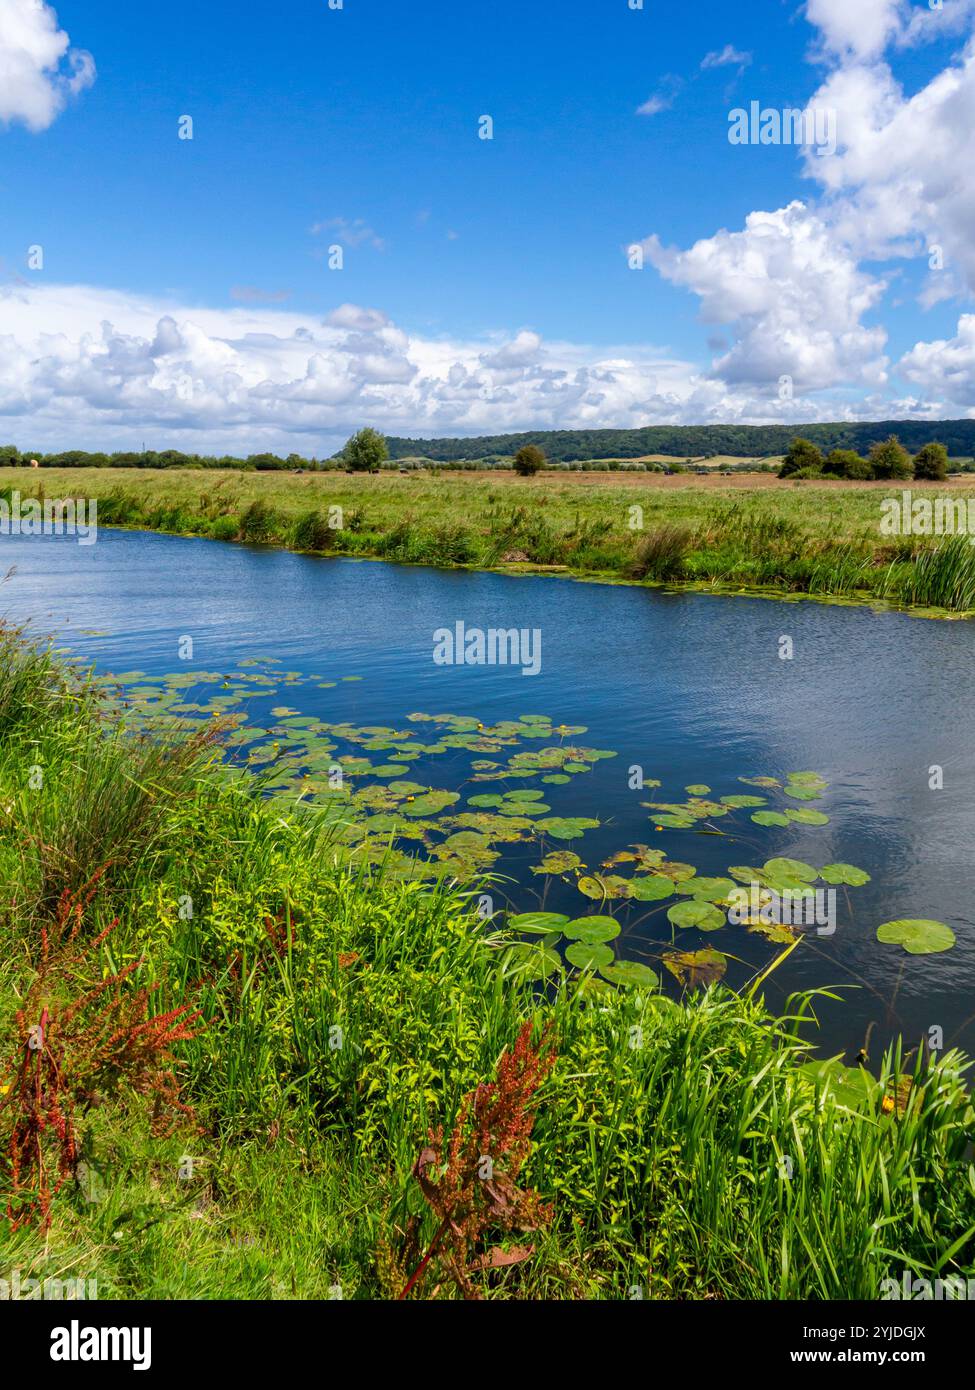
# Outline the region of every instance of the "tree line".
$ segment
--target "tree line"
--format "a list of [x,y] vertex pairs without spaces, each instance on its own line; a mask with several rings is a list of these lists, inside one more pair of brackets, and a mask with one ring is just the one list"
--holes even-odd
[[949,460],[948,451],[943,443],[927,440],[912,457],[895,433],[883,440],[874,442],[865,457],[852,449],[836,448],[826,454],[808,438],[796,437],[791,442],[778,473],[779,478],[804,479],[808,478],[845,479],[862,481],[877,480],[942,480],[947,477]]
[[[888,424],[837,424],[803,427],[803,435],[775,426],[650,427],[639,430],[553,431],[460,439],[414,440],[387,437],[368,427],[356,432],[334,456],[320,458],[291,452],[286,457],[269,452],[241,456],[188,453],[173,449],[105,452],[76,450],[50,452],[0,445],[0,467],[39,465],[64,468],[229,469],[245,471],[295,471],[325,469],[371,471],[409,461],[419,466],[426,462],[458,467],[503,466],[530,473],[549,463],[575,466],[584,461],[610,460],[612,465],[649,454],[658,454],[687,464],[723,455],[757,461],[787,457],[786,477],[809,469],[820,475],[853,478],[927,476],[923,473],[904,473],[904,461],[891,447],[892,439],[909,461],[930,445],[931,423],[899,421],[896,434]],[[936,423],[947,465],[948,457],[971,457],[975,451],[975,419]]]
[[611,458],[636,458],[655,453],[680,459],[727,456],[758,459],[782,457],[798,432],[825,452],[844,448],[863,454],[895,432],[910,451],[915,452],[935,434],[945,444],[950,456],[970,458],[975,454],[975,419],[936,421],[844,422],[786,426],[762,425],[651,426],[633,429],[605,429],[525,432],[466,438],[433,439],[389,437],[387,443],[392,460],[421,456],[436,461],[479,459],[486,462],[508,460],[525,445],[538,445],[554,463]]

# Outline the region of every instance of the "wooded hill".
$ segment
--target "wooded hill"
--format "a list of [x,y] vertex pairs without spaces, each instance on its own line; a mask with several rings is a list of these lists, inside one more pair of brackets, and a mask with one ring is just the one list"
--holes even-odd
[[945,421],[895,420],[875,422],[750,426],[739,425],[655,426],[633,429],[611,429],[528,432],[466,438],[414,439],[390,436],[387,440],[391,459],[420,457],[442,462],[479,459],[508,458],[526,444],[537,444],[552,461],[567,462],[595,459],[626,459],[658,454],[680,459],[722,455],[755,458],[782,456],[797,435],[810,439],[826,454],[833,449],[850,449],[865,455],[873,444],[895,433],[912,454],[931,439],[943,443],[952,457],[969,457],[975,454],[975,419]]

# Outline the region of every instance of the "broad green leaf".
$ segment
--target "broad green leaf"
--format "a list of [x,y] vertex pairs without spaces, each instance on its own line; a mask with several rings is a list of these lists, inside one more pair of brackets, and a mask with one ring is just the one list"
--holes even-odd
[[701,899],[691,899],[676,904],[667,911],[668,919],[680,928],[697,928],[704,931],[716,930],[726,924],[725,915],[714,905]]
[[877,931],[878,940],[886,944],[897,944],[903,946],[904,950],[913,955],[925,955],[943,952],[952,948],[957,940],[951,928],[941,922],[924,919],[898,919],[882,924]]

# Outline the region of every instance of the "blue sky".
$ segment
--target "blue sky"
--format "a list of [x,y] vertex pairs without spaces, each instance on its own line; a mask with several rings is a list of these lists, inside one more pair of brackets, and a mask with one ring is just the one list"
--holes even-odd
[[[921,413],[972,414],[975,330],[968,327],[975,261],[966,246],[973,188],[971,0],[946,0],[939,14],[924,0],[781,0],[628,8],[628,0],[497,0],[489,5],[397,0],[293,0],[286,6],[123,4],[114,0],[0,0],[0,65],[16,63],[18,97],[0,98],[0,434],[25,442],[122,446],[136,437],[206,447],[304,447],[372,420],[394,433],[480,433],[512,428]],[[793,146],[730,146],[727,115],[734,106],[802,107],[817,95],[839,114],[840,148],[816,166]],[[32,46],[40,11],[57,55]],[[941,109],[917,118],[911,106],[928,89]],[[749,217],[779,214],[794,203],[803,210],[749,230]],[[626,247],[644,244],[644,269],[628,268]],[[328,270],[327,246],[343,245],[344,268]],[[478,140],[478,117],[493,116],[494,140]],[[193,141],[177,139],[178,119],[193,116]],[[27,247],[43,247],[43,269],[28,269]],[[945,268],[930,272],[930,245],[942,246]]]

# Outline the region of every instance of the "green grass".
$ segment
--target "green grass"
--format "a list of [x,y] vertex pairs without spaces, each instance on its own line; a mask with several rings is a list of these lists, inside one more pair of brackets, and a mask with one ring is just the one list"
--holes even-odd
[[[150,1133],[145,1099],[123,1088],[83,1115],[83,1176],[55,1197],[50,1231],[0,1224],[0,1276],[96,1278],[100,1297],[264,1298],[391,1298],[403,1287],[405,1234],[413,1223],[422,1248],[435,1228],[410,1171],[431,1125],[452,1126],[463,1094],[489,1078],[526,1017],[550,1023],[559,1061],[540,1091],[533,1150],[522,1179],[553,1204],[554,1216],[527,1262],[477,1277],[487,1298],[626,1298],[637,1285],[653,1298],[875,1298],[885,1276],[975,1274],[975,1177],[967,1060],[953,1051],[931,1064],[893,1049],[875,1076],[829,1068],[819,1077],[807,1068],[815,997],[793,1000],[786,1018],[769,1016],[758,988],[741,997],[719,987],[678,1004],[652,991],[580,988],[579,978],[559,977],[545,993],[503,972],[500,928],[486,929],[461,891],[392,877],[347,857],[312,813],[281,817],[245,782],[212,776],[213,748],[174,737],[150,750],[101,720],[96,695],[8,629],[0,638],[0,1087],[19,1065],[12,1020],[33,974],[40,931],[53,917],[45,847],[58,846],[73,875],[108,866],[84,919],[87,938],[117,917],[119,925],[97,950],[89,985],[128,962],[143,961],[126,987],[157,982],[156,1010],[190,998],[208,1025],[178,1048],[178,1071],[199,1123],[161,1138]],[[10,1108],[0,1099],[0,1204],[7,1205]],[[450,1284],[429,1279],[420,1296],[452,1297]],[[41,766],[42,784],[31,787],[29,768]]]
[[[334,472],[301,475],[223,471],[112,469],[46,469],[39,475],[18,468],[0,470],[0,491],[97,498],[99,523],[285,547],[297,550],[447,566],[556,569],[582,578],[690,585],[721,590],[776,591],[855,601],[879,601],[961,613],[975,609],[975,562],[964,538],[886,538],[879,533],[882,499],[900,487],[887,484],[854,485],[766,480],[760,487],[724,488],[707,479],[654,484],[651,474],[630,479],[544,475],[528,481],[489,474],[350,475]],[[964,497],[972,490],[962,484],[913,484],[912,490]]]

